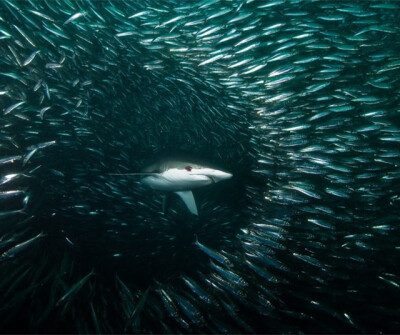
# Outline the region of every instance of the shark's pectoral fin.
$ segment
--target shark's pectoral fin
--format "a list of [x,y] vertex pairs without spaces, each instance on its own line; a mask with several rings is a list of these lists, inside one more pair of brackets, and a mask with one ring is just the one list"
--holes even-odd
[[182,191],[178,192],[174,192],[178,195],[179,195],[184,202],[191,213],[195,215],[198,215],[198,212],[195,200],[192,192],[190,191]]

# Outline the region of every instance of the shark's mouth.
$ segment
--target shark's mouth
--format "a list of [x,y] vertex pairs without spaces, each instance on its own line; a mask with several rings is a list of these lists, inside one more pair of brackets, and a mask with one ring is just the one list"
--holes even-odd
[[216,183],[216,182],[213,177],[209,176],[205,176],[210,179],[213,184]]

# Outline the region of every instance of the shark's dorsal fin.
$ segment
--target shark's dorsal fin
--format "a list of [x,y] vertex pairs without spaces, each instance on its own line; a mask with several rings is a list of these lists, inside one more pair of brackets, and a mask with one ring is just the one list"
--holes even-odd
[[195,200],[192,192],[190,191],[179,191],[174,193],[180,196],[180,197],[184,202],[191,213],[195,215],[198,215],[198,212]]

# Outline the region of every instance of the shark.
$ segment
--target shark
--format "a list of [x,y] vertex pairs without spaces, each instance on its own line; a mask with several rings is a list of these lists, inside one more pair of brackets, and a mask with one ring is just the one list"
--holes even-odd
[[[192,190],[230,179],[233,175],[231,173],[223,171],[204,165],[182,160],[170,159],[163,159],[144,168],[140,174],[143,176],[141,183],[154,190],[167,193],[172,192],[178,195],[192,214],[198,215],[198,210]],[[164,196],[163,203],[163,207],[164,213],[166,206],[166,196]]]

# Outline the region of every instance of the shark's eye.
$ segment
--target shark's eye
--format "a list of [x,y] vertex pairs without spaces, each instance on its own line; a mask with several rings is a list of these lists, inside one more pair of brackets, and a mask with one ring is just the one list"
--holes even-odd
[[190,172],[192,169],[192,167],[190,166],[186,166],[185,169],[186,170]]

